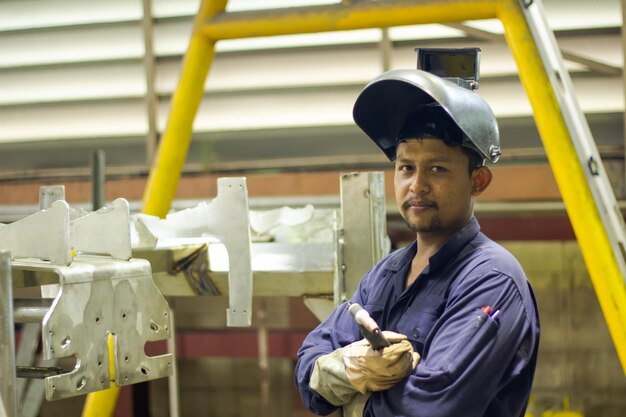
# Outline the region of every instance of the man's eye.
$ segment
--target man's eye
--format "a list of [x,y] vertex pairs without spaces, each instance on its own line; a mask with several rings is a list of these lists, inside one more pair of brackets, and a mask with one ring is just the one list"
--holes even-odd
[[431,169],[431,171],[436,172],[445,172],[448,170],[444,167],[440,166],[433,166]]
[[399,168],[400,171],[408,172],[413,171],[413,167],[410,165],[401,165]]

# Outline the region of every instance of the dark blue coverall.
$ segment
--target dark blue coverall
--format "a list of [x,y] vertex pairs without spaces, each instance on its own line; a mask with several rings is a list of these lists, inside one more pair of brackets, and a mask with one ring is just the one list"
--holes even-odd
[[[388,390],[373,393],[366,404],[364,416],[461,417],[520,417],[524,415],[534,375],[539,339],[539,320],[534,296],[521,266],[509,252],[482,234],[477,220],[473,218],[468,225],[451,237],[433,257],[419,277],[409,287],[404,288],[406,277],[417,248],[416,242],[387,256],[363,277],[351,301],[362,305],[383,330],[389,330],[406,335],[422,359],[407,378]],[[310,376],[317,358],[362,338],[345,302],[335,310],[331,316],[308,335],[299,351],[295,379],[304,404],[316,414],[325,415],[337,408],[309,387]]]

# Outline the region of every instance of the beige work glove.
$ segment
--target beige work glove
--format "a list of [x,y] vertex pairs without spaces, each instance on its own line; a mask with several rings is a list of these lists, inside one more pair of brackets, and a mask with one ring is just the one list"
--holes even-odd
[[372,349],[370,343],[365,339],[353,343],[343,348],[343,360],[345,367],[345,374],[348,381],[362,394],[389,389],[401,380],[408,376],[415,367],[420,357],[413,349],[406,336],[401,334],[388,331],[383,331],[384,336],[391,342],[391,346],[376,351]]
[[330,353],[319,357],[316,361],[309,383],[310,388],[319,394],[332,404],[336,406],[343,406],[351,402],[358,393],[355,388],[346,377],[345,366],[343,360],[344,352],[347,347],[343,347],[336,350]]
[[[394,357],[395,364],[391,361],[392,368],[397,368],[399,364],[404,366],[408,365],[401,376],[387,387],[391,387],[398,381],[407,376],[410,371],[416,367],[419,355],[413,352],[411,344],[406,340],[406,336],[392,332],[384,331],[385,336],[393,345],[377,352],[372,350],[366,340],[362,340],[319,357],[316,362],[311,376],[309,386],[334,406],[343,407],[343,415],[353,417],[362,416],[363,410],[370,393],[366,391],[362,391],[347,378],[348,367],[346,363],[346,353],[351,354],[349,361],[362,362],[355,356],[356,350],[366,354],[369,350],[371,357],[366,363],[372,363],[376,356],[383,356],[385,359],[378,359],[379,364]],[[373,389],[365,388],[371,391],[379,390],[387,388]],[[351,364],[351,369],[355,368]]]
[[364,407],[370,394],[360,394],[345,376],[345,366],[343,362],[343,357],[346,347],[336,350],[329,354],[319,357],[316,362],[310,380],[310,387],[332,404],[342,408],[342,417],[362,417],[363,413]]

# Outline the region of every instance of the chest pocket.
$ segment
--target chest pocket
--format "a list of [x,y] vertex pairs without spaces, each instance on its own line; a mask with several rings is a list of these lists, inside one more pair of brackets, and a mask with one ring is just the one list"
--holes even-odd
[[414,307],[408,309],[398,323],[398,332],[406,335],[411,343],[415,351],[422,355],[423,355],[424,345],[427,337],[433,327],[439,316],[438,312],[430,310],[428,311],[423,308],[418,307]]

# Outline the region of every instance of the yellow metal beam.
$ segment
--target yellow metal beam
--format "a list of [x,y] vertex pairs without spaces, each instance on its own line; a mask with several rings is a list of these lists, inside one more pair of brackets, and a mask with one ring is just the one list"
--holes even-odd
[[521,7],[521,2],[514,0],[500,0],[498,6],[498,16],[504,25],[506,38],[518,65],[520,78],[533,108],[534,117],[544,145],[546,152],[589,272],[594,287],[623,368],[626,373],[626,287],[606,230],[578,157],[555,94],[551,84]]
[[626,288],[608,237],[577,155],[558,103],[518,0],[420,0],[412,1],[404,0],[346,3],[324,6],[249,12],[224,13],[226,0],[205,0],[195,21],[193,34],[184,63],[180,82],[172,100],[171,114],[144,196],[144,212],[163,217],[168,211],[178,183],[191,138],[193,121],[203,95],[205,79],[215,52],[214,45],[217,40],[395,26],[483,19],[498,17],[503,23],[507,40],[519,67],[520,77],[532,104],[537,125],[575,232],[623,367],[626,372]]
[[192,136],[192,126],[204,92],[204,83],[215,53],[215,42],[219,40],[247,37],[317,32],[426,23],[482,19],[495,17],[497,0],[459,0],[449,1],[433,0],[361,2],[348,5],[339,4],[327,6],[295,8],[250,12],[224,13],[227,0],[204,0],[194,23],[194,29],[184,61],[179,83],[172,99],[171,111],[168,122],[149,176],[143,199],[143,213],[164,217],[168,212],[175,194]]
[[109,367],[111,385],[109,389],[88,394],[85,403],[81,417],[114,417],[118,397],[121,390],[115,383],[116,377],[115,371],[114,352],[115,347],[114,336],[110,334],[108,336],[108,345]]
[[496,14],[497,0],[419,0],[413,1],[395,0],[393,1],[361,1],[352,3],[247,12],[225,13],[206,19],[203,30],[209,39],[218,40],[334,31],[433,23],[453,22],[494,18]]
[[147,214],[164,217],[169,210],[177,188],[191,140],[193,123],[204,93],[204,86],[205,80],[215,54],[215,41],[206,37],[200,29],[203,22],[215,15],[224,12],[228,0],[204,0],[194,22],[194,27],[188,49],[184,59],[179,82],[171,102],[171,110],[167,125],[159,146],[157,156],[153,163],[144,194],[143,205],[143,212]]

